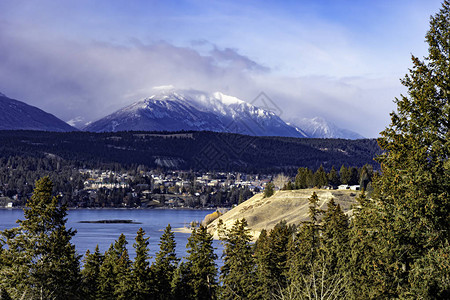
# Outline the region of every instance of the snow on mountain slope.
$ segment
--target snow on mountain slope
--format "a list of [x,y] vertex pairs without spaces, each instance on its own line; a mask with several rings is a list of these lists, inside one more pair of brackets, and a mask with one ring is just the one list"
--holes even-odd
[[23,102],[6,97],[5,95],[0,93],[0,130],[37,130],[46,131],[65,132],[76,131],[78,130],[53,115],[46,112],[36,107],[27,104]]
[[302,130],[307,135],[312,138],[331,138],[354,139],[363,139],[364,137],[357,133],[350,130],[340,128],[320,117],[316,117],[311,119],[307,118],[299,118],[291,120],[291,124]]
[[184,91],[170,90],[158,94],[132,104],[86,126],[83,130],[96,132],[133,130],[160,131],[194,130],[199,131],[204,130],[220,132],[228,132],[259,136],[307,137],[302,132],[287,124],[274,113],[254,106],[235,97],[226,95],[218,92],[211,94],[198,91]]
[[328,122],[322,118],[315,118],[311,119],[303,118],[294,119],[291,123],[286,123],[273,112],[255,106],[235,97],[218,92],[212,94],[193,90],[176,90],[172,88],[159,90],[159,93],[134,103],[84,127],[83,130],[97,132],[134,131],[176,131],[183,130],[229,132],[257,136],[311,137],[316,138],[333,138],[356,139],[364,137],[352,131],[340,128]]

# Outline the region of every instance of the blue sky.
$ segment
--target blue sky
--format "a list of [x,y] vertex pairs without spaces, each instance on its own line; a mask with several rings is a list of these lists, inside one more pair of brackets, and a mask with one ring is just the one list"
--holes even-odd
[[393,99],[405,92],[399,81],[411,66],[410,55],[425,56],[427,49],[424,38],[429,25],[429,17],[437,12],[441,6],[441,0],[405,0],[263,1],[115,1],[85,0],[63,1],[1,0],[0,8],[0,92],[48,111],[65,120],[81,117],[85,121],[92,121],[153,93],[153,86],[172,85],[178,88],[211,91],[221,91],[250,101],[262,91],[269,95],[283,111],[281,117],[287,120],[298,118],[321,116],[342,127],[354,130],[368,137],[375,137],[389,122],[389,112],[394,109]]

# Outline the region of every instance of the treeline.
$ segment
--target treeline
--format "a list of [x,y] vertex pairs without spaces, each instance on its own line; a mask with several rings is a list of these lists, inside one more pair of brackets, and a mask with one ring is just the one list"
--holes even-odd
[[73,164],[63,160],[52,157],[34,157],[12,156],[10,157],[4,157],[0,158],[0,194],[10,198],[15,197],[16,205],[24,205],[26,201],[31,195],[33,191],[35,182],[40,178],[46,176],[50,177],[54,185],[54,192],[60,193],[62,197],[62,201],[69,201],[75,190],[82,190],[84,187],[84,182],[87,176],[83,176]]
[[338,172],[333,165],[331,169],[328,173],[321,165],[315,172],[308,168],[299,168],[294,182],[288,181],[282,188],[286,190],[311,188],[316,187],[320,188],[329,186],[332,187],[336,187],[342,184],[345,185],[358,185],[367,192],[372,190],[371,182],[373,177],[376,173],[371,165],[365,165],[359,168],[355,167],[347,167],[343,164]]
[[[129,170],[118,164],[101,164],[101,170],[113,170],[119,174],[129,174],[127,181],[128,187],[113,188],[109,189],[105,188],[96,189],[95,192],[84,189],[84,183],[88,176],[79,172],[79,168],[84,166],[52,156],[39,157],[14,156],[6,158],[0,158],[0,197],[7,197],[6,201],[13,201],[15,206],[24,206],[32,194],[36,180],[48,175],[53,183],[53,194],[58,194],[60,203],[65,204],[69,207],[126,207],[130,208],[141,207],[143,202],[155,199],[162,202],[161,206],[164,206],[164,200],[176,196],[176,186],[168,187],[161,185],[154,185],[151,177],[144,173],[149,170],[142,166],[131,166]],[[182,173],[183,179],[193,182],[189,187],[182,187],[180,192],[186,193],[191,196],[185,198],[184,205],[188,207],[229,206],[240,203],[252,197],[254,193],[248,187],[236,188],[225,188],[195,184],[194,178],[202,174],[191,171]],[[102,183],[112,183],[116,182],[115,178],[110,178]],[[165,174],[162,170],[156,169],[154,173]],[[150,190],[150,194],[142,192]],[[199,192],[201,196],[194,196]],[[0,201],[0,205],[5,204]]]
[[119,164],[127,168],[133,165],[142,165],[148,168],[154,169],[159,167],[172,170],[217,171],[236,171],[248,173],[293,173],[300,165],[315,170],[322,164],[328,170],[333,165],[339,166],[343,164],[361,167],[368,163],[379,169],[379,164],[372,159],[382,152],[374,139],[352,140],[330,139],[309,139],[274,137],[258,137],[227,133],[205,132],[127,132],[105,133],[74,132],[66,133],[27,131],[0,131],[0,157],[22,156],[41,157],[51,154],[68,161],[93,168],[106,164]]
[[[88,175],[81,174],[78,169],[85,166],[48,155],[43,157],[15,156],[0,159],[0,196],[14,198],[14,206],[24,206],[27,200],[31,196],[36,180],[48,175],[54,184],[53,192],[59,194],[61,203],[71,207],[141,207],[143,202],[155,199],[162,202],[176,195],[176,186],[168,187],[161,185],[154,186],[151,177],[140,172],[149,170],[143,166],[132,166],[128,169],[118,164],[107,164],[101,165],[101,170],[113,170],[118,173],[130,175],[126,182],[129,187],[108,189],[104,188],[97,189],[95,193],[84,190],[84,181],[88,179]],[[372,189],[371,184],[372,178],[376,172],[371,165],[365,165],[361,167],[347,167],[343,164],[338,172],[333,165],[328,172],[322,165],[316,170],[303,167],[298,169],[295,178],[292,182],[283,181],[279,189],[299,189],[315,187],[337,186],[341,184],[355,185],[360,184],[369,194]],[[185,198],[184,205],[190,207],[203,207],[207,206],[216,207],[224,206],[228,207],[240,203],[252,197],[254,193],[247,187],[235,188],[224,188],[212,187],[195,183],[194,178],[202,173],[190,171],[182,174],[183,179],[191,182],[190,186],[181,188],[182,192],[192,196]],[[116,179],[110,178],[103,183],[114,183]],[[152,170],[157,173],[164,174],[164,170]],[[151,190],[150,194],[142,194],[146,190]],[[199,192],[201,196],[193,196]]]
[[[213,248],[213,239],[205,226],[194,227],[187,244],[187,255],[183,260],[176,256],[174,235],[169,224],[160,238],[159,249],[152,264],[148,247],[148,238],[143,230],[139,228],[133,244],[136,254],[134,261],[129,258],[126,238],[122,233],[105,253],[101,253],[97,246],[93,252],[87,251],[82,260],[70,240],[75,234],[74,230],[65,228],[66,207],[57,205],[57,197],[51,197],[52,182],[46,177],[38,181],[33,196],[24,212],[25,218],[18,227],[0,232],[0,285],[1,299],[209,299],[354,299],[395,298],[400,295],[430,299],[448,299],[450,288],[447,271],[449,250],[448,246],[440,249],[432,259],[418,257],[410,267],[387,273],[373,229],[373,215],[368,215],[373,204],[362,192],[357,199],[359,203],[351,220],[333,200],[329,200],[326,211],[319,208],[319,199],[314,192],[309,199],[309,221],[291,226],[282,221],[269,231],[263,230],[255,243],[251,243],[251,236],[245,220],[237,220],[230,229],[219,222],[217,229],[224,246],[222,257],[223,266],[219,269],[215,262],[218,257]],[[396,287],[390,280],[398,281],[404,276],[403,272],[408,272],[412,280]],[[383,273],[391,275],[384,278]]]
[[[252,244],[246,220],[239,220],[229,229],[220,222],[218,226],[219,235],[224,244],[223,265],[219,270],[215,262],[218,257],[213,248],[212,237],[204,226],[194,228],[186,246],[188,255],[181,261],[175,254],[176,242],[169,224],[160,238],[160,248],[151,265],[147,238],[142,228],[138,231],[133,244],[136,254],[134,261],[129,258],[126,238],[122,233],[104,254],[99,252],[98,245],[93,252],[87,251],[83,259],[76,252],[70,241],[75,232],[65,227],[66,208],[57,206],[57,197],[51,197],[53,183],[46,177],[37,182],[33,196],[24,212],[25,218],[18,227],[1,232],[0,273],[0,286],[3,298],[52,299],[264,299],[284,298],[290,295],[294,300],[320,292],[322,296],[341,297],[360,294],[359,288],[349,284],[361,278],[352,278],[362,262],[351,258],[355,253],[351,246],[358,236],[351,233],[358,229],[358,225],[351,227],[348,218],[331,199],[325,212],[318,208],[318,197],[314,192],[310,199],[310,221],[289,226],[284,222],[279,223],[269,232],[263,231],[256,242]],[[359,200],[365,202],[363,193]]]

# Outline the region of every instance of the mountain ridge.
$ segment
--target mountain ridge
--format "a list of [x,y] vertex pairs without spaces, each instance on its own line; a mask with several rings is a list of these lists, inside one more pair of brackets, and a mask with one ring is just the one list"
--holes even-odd
[[217,92],[212,94],[198,91],[165,91],[136,102],[121,109],[82,128],[86,131],[99,132],[110,132],[134,130],[143,130],[147,131],[158,130],[165,130],[169,131],[186,130],[209,131],[235,133],[257,136],[308,137],[295,128],[289,125],[274,113],[260,108],[237,98]]
[[319,117],[312,118],[295,118],[290,120],[290,124],[301,128],[309,137],[314,138],[334,138],[357,139],[364,139],[365,137],[353,131],[346,129],[341,128],[323,118]]
[[359,167],[369,163],[376,169],[380,168],[373,158],[381,152],[376,140],[359,140],[325,139],[244,136],[239,134],[200,131],[160,132],[116,132],[96,133],[79,131],[75,132],[21,131],[0,131],[0,156],[5,157],[21,155],[25,156],[42,157],[51,154],[66,160],[74,161],[81,164],[104,164],[143,165],[153,168],[163,168],[183,170],[230,170],[250,172],[296,172],[301,166],[316,170],[321,164],[327,171],[334,165],[337,169],[342,165]]
[[76,128],[71,126],[57,117],[34,106],[29,105],[24,102],[10,98],[0,92],[0,130],[37,130],[61,132],[79,131]]

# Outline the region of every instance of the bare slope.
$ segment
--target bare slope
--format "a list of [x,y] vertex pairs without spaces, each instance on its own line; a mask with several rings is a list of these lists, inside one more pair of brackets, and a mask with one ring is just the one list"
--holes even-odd
[[252,235],[257,239],[262,229],[270,230],[279,222],[284,220],[289,224],[299,224],[300,222],[308,220],[309,204],[308,198],[316,191],[320,201],[319,204],[320,208],[325,210],[330,199],[334,198],[335,202],[339,204],[344,212],[349,212],[356,202],[355,198],[359,192],[346,190],[333,190],[305,189],[304,190],[284,191],[279,191],[269,198],[263,198],[263,194],[258,194],[243,203],[232,209],[208,225],[209,231],[217,236],[216,230],[219,219],[221,219],[227,228],[230,228],[237,219],[246,218]]

